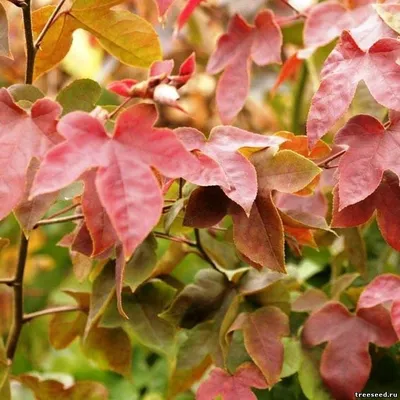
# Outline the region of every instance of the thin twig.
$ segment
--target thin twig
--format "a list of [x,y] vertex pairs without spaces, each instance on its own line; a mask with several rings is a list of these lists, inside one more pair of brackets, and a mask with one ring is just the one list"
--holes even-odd
[[172,236],[170,235],[162,232],[154,231],[153,230],[153,234],[157,237],[168,240],[186,244],[193,247],[195,247],[198,245],[194,242],[180,237]]
[[80,311],[81,309],[80,307],[76,306],[59,306],[61,307],[57,307],[49,308],[35,312],[30,313],[23,316],[23,323],[27,323],[36,318],[52,314],[62,313],[67,312]]
[[56,217],[74,209],[79,206],[80,206],[80,203],[74,203],[56,212],[55,213],[50,215],[47,219],[52,219]]
[[23,281],[24,273],[28,251],[28,240],[22,231],[21,234],[19,253],[16,274],[12,284],[13,286],[13,321],[7,341],[6,350],[6,355],[8,360],[12,360],[14,356],[22,328],[23,324]]
[[60,10],[64,4],[66,0],[60,0],[59,4],[56,7],[51,15],[49,19],[46,23],[44,27],[37,38],[34,44],[35,52],[40,48],[40,45],[43,40],[44,37],[47,32],[57,16]]
[[218,270],[217,266],[216,265],[213,260],[209,257],[204,248],[202,245],[200,235],[199,229],[195,228],[194,230],[196,242],[196,246],[202,255],[205,261],[207,261],[214,269]]
[[82,214],[76,214],[74,215],[56,218],[48,219],[44,219],[40,221],[35,225],[34,229],[38,227],[39,226],[54,224],[60,223],[69,222],[82,219],[84,218],[84,215]]
[[324,160],[317,164],[317,166],[325,169],[334,168],[334,167],[329,166],[329,163],[341,156],[348,150],[344,149],[336,153],[325,160]]
[[14,278],[3,278],[5,279],[0,279],[0,284],[4,284],[9,286],[13,286],[14,282]]
[[108,114],[107,119],[112,119],[126,104],[132,100],[132,99],[133,98],[129,97],[126,99],[110,113]]
[[35,57],[35,49],[34,45],[32,28],[31,5],[31,0],[27,0],[27,6],[22,9],[24,26],[25,38],[27,58],[26,65],[25,84],[32,84],[33,80],[33,76]]

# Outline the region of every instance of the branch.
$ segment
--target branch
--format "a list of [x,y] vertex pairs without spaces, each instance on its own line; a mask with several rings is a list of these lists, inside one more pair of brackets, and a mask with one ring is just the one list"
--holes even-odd
[[14,279],[12,278],[3,278],[5,279],[0,279],[0,284],[4,284],[9,286],[13,286],[14,282]]
[[168,234],[162,232],[154,231],[153,234],[157,237],[168,240],[186,244],[193,247],[197,247],[197,244],[194,242],[180,237],[172,236]]
[[45,35],[49,29],[51,25],[52,25],[60,10],[64,4],[66,0],[60,0],[60,1],[54,10],[49,19],[46,23],[34,44],[34,49],[35,53],[40,47],[40,45],[43,40]]
[[322,168],[327,169],[334,168],[328,165],[334,160],[343,155],[343,154],[348,150],[344,149],[340,151],[331,156],[325,160],[317,164],[317,166]]
[[7,359],[12,360],[14,356],[23,325],[23,280],[28,248],[28,240],[22,231],[21,236],[18,260],[17,268],[15,277],[12,283],[14,293],[13,298],[13,323],[7,340],[6,349],[6,353]]
[[47,219],[43,219],[37,223],[34,227],[35,230],[38,226],[48,225],[52,224],[68,222],[83,219],[85,215],[81,214],[74,214],[76,215],[72,215],[63,217]]
[[26,313],[23,317],[23,323],[27,323],[36,318],[52,314],[55,314],[67,312],[80,311],[81,309],[80,307],[76,306],[60,306],[58,307],[54,307],[27,314]]
[[55,213],[50,215],[47,219],[52,219],[67,212],[72,210],[81,205],[80,203],[74,203],[56,212]]
[[132,100],[132,97],[129,97],[126,99],[119,105],[110,113],[108,114],[107,119],[112,119],[118,112],[122,110],[124,106]]
[[204,259],[206,261],[215,269],[218,271],[218,269],[216,265],[213,260],[209,257],[201,243],[200,233],[198,228],[195,228],[194,230],[196,241],[196,246],[200,252]]
[[34,45],[32,28],[31,7],[31,0],[27,0],[27,6],[22,9],[23,14],[23,18],[25,37],[26,48],[27,58],[26,65],[25,84],[32,84],[33,80],[33,76],[35,57],[35,49]]

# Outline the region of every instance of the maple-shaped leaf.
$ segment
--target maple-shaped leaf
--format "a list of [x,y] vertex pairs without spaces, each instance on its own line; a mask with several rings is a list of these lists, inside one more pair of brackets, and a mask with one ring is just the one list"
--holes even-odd
[[366,286],[359,299],[357,305],[357,309],[367,309],[376,306],[380,304],[384,305],[391,302],[391,318],[393,326],[400,340],[400,277],[393,274],[384,274],[379,276],[378,276],[370,283]]
[[180,13],[178,17],[177,24],[177,30],[180,30],[184,26],[191,16],[196,8],[203,0],[187,0],[187,2],[185,6]]
[[[60,63],[67,54],[72,44],[72,37],[74,30],[83,29],[95,36],[101,45],[107,51],[124,63],[131,66],[148,67],[153,61],[161,58],[161,50],[157,34],[151,24],[138,16],[126,10],[113,10],[112,7],[122,2],[121,0],[74,0],[68,9],[57,15],[40,44],[36,54],[34,72],[34,80]],[[34,11],[32,15],[33,34],[36,39],[55,10],[55,6],[46,6]]]
[[24,110],[16,104],[6,89],[2,88],[0,92],[0,169],[1,173],[0,180],[0,220],[8,215],[18,204],[22,200],[26,183],[26,175],[31,159],[35,157],[41,160],[47,150],[62,139],[56,132],[57,120],[61,112],[61,107],[56,103],[48,99],[40,99],[35,102],[29,112]]
[[382,347],[389,347],[397,342],[397,336],[392,326],[389,314],[385,308],[381,306],[358,310],[356,315],[350,313],[340,302],[329,302],[310,316],[305,323],[302,334],[303,343],[308,346],[316,346],[328,342],[321,359],[320,372],[324,382],[332,393],[335,399],[348,400],[354,399],[354,393],[362,391],[368,379],[371,368],[371,360],[369,352],[369,344],[373,343]]
[[304,43],[306,48],[313,49],[326,45],[336,38],[340,36],[344,30],[348,30],[360,48],[366,50],[372,46],[375,42],[382,38],[395,37],[394,32],[384,22],[379,16],[374,7],[375,0],[353,0],[347,4],[335,0],[324,2],[316,5],[309,11],[305,25],[304,32]]
[[237,369],[234,375],[231,375],[222,369],[216,368],[212,370],[208,379],[201,384],[197,392],[196,397],[197,400],[215,400],[218,396],[222,397],[222,400],[256,400],[257,398],[251,390],[251,387],[262,389],[268,388],[263,376],[259,369],[252,363],[245,363]]
[[199,131],[193,128],[179,128],[175,130],[176,134],[184,144],[187,150],[195,152],[202,166],[202,168],[183,177],[187,180],[200,186],[209,186],[216,185],[221,186],[227,196],[242,207],[248,214],[257,195],[257,178],[255,169],[249,160],[238,151],[242,148],[247,147],[263,148],[271,146],[277,146],[286,140],[276,136],[267,136],[256,134],[237,128],[230,126],[219,126],[213,128],[208,139]]
[[400,65],[396,63],[400,53],[400,41],[393,39],[382,39],[377,42],[367,51],[362,51],[348,32],[344,32],[339,43],[327,59],[321,73],[321,85],[312,100],[307,123],[307,132],[310,147],[314,146],[319,138],[323,136],[347,110],[354,96],[359,82],[363,80],[377,102],[390,109],[400,111]]
[[115,245],[118,239],[106,210],[102,204],[98,195],[95,181],[96,179],[96,170],[91,170],[84,173],[82,177],[84,184],[84,192],[82,196],[82,209],[86,226],[92,240],[93,247],[91,256],[98,256]]
[[216,97],[217,106],[221,119],[224,124],[230,123],[243,107],[249,90],[250,68],[252,59],[257,65],[264,66],[273,63],[281,63],[282,33],[271,10],[263,10],[256,17],[254,26],[250,25],[238,14],[234,15],[229,24],[227,33],[221,36],[217,44],[217,48],[210,58],[207,67],[207,72],[213,74],[224,71],[218,83]]
[[340,199],[339,210],[363,200],[374,192],[379,185],[386,170],[390,170],[400,177],[400,165],[399,161],[400,153],[400,113],[391,111],[390,114],[390,124],[386,129],[379,120],[371,116],[365,115],[361,115],[351,118],[341,130],[336,134],[335,143],[348,146],[348,150],[342,157],[339,164],[339,195]]
[[232,204],[229,211],[232,216],[234,226],[233,229],[233,240],[238,251],[245,257],[245,261],[257,268],[266,267],[275,271],[286,272],[284,258],[284,234],[282,221],[271,197],[271,192],[267,190],[259,190],[257,197],[251,209],[248,217],[241,208],[234,204]]
[[126,97],[134,97],[146,99],[151,99],[158,103],[172,106],[176,108],[181,109],[177,102],[179,95],[177,90],[188,82],[195,72],[196,64],[195,53],[192,53],[181,65],[179,69],[178,75],[172,75],[172,71],[174,66],[174,60],[157,61],[152,64],[149,71],[149,76],[146,81],[138,82],[137,80],[127,79],[111,82],[108,86],[109,90],[119,95]]
[[368,221],[372,216],[376,209],[376,215],[379,228],[386,242],[395,249],[400,251],[400,192],[399,179],[394,173],[386,172],[380,184],[374,193],[358,203],[349,206],[339,211],[340,197],[338,187],[334,190],[332,227],[341,228],[352,227],[360,225]]
[[162,212],[163,200],[162,192],[156,177],[150,167],[155,167],[166,176],[179,177],[199,167],[197,159],[187,151],[171,130],[164,128],[152,128],[158,117],[154,105],[140,104],[129,108],[118,116],[113,135],[109,136],[101,122],[85,112],[73,112],[62,118],[58,125],[59,132],[67,139],[46,154],[35,180],[31,196],[54,191],[66,186],[80,177],[86,170],[97,167],[95,183],[100,200],[106,210],[116,232],[123,245],[125,259],[129,257],[157,223]]
[[271,387],[279,381],[284,359],[284,348],[280,338],[289,335],[289,320],[286,314],[278,308],[273,306],[265,306],[251,313],[243,313],[239,315],[229,330],[241,329],[243,331],[245,348],[247,352],[251,357],[255,364],[259,367],[265,378],[267,383]]

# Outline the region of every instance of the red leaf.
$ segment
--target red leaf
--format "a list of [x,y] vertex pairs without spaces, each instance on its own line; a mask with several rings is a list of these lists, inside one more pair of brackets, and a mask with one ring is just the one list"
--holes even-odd
[[[400,42],[394,39],[382,39],[377,42],[367,51],[362,51],[348,32],[344,32],[339,43],[327,59],[321,73],[321,84],[312,101],[307,123],[307,130],[309,141],[309,146],[313,147],[319,138],[323,136],[347,110],[354,96],[358,84],[362,79],[377,102],[390,109],[400,111],[400,66],[396,62],[400,54]],[[384,81],[378,77],[385,77]]]
[[357,309],[370,308],[380,304],[391,303],[391,317],[393,326],[400,340],[400,276],[389,274],[385,274],[377,277],[364,289],[358,301]]
[[156,2],[160,18],[161,17],[163,17],[166,12],[167,12],[169,8],[175,0],[156,0]]
[[189,19],[195,9],[203,0],[187,0],[187,2],[184,8],[179,15],[177,22],[177,27],[179,31],[186,23]]
[[271,90],[271,95],[274,96],[276,92],[276,91],[281,85],[283,83],[287,80],[295,76],[295,75],[301,66],[303,62],[303,60],[298,58],[296,53],[295,53],[285,61],[282,67],[274,85]]
[[207,72],[214,74],[224,71],[218,83],[216,98],[220,117],[224,124],[229,124],[243,107],[249,90],[249,79],[251,59],[258,65],[267,65],[273,63],[281,63],[282,34],[271,10],[263,10],[257,15],[254,26],[248,24],[241,16],[236,14],[230,22],[227,33],[221,36],[218,42],[217,48],[210,58],[207,67]]
[[400,166],[399,162],[400,152],[400,146],[398,140],[400,136],[400,113],[396,112],[391,112],[391,125],[386,129],[378,120],[371,116],[361,115],[351,118],[347,123],[344,128],[339,131],[335,138],[337,144],[350,146],[348,150],[342,157],[339,164],[339,195],[340,199],[339,210],[363,200],[374,192],[380,184],[385,170],[390,170],[400,176]]
[[56,132],[56,124],[62,108],[56,103],[48,99],[37,100],[33,105],[29,113],[16,104],[6,89],[2,88],[0,92],[0,169],[1,173],[0,182],[0,220],[10,213],[22,199],[25,187],[27,170],[31,159],[35,157],[41,160],[47,150],[61,139]]
[[284,350],[281,337],[289,335],[289,321],[286,314],[276,307],[266,306],[246,315],[246,318],[243,324],[244,342],[247,351],[262,372],[269,386],[272,386],[279,381],[283,364]]
[[256,400],[257,398],[250,388],[253,387],[260,389],[266,389],[267,385],[263,376],[258,368],[253,364],[247,363],[240,366],[236,371],[234,375],[230,375],[225,371],[219,368],[215,368],[210,374],[209,378],[201,384],[197,392],[196,399],[199,400],[214,400],[217,396],[221,396],[223,400]]
[[395,249],[400,251],[400,194],[399,179],[394,173],[386,172],[382,181],[375,192],[360,202],[349,206],[339,211],[338,204],[340,203],[338,190],[337,186],[334,191],[333,212],[333,217],[331,225],[334,227],[353,227],[367,222],[372,216],[375,210],[377,210],[377,222],[383,236],[387,243]]
[[283,225],[280,216],[273,203],[270,191],[259,191],[249,216],[244,213],[242,209],[232,204],[230,212],[232,216],[234,225],[233,232],[234,243],[238,251],[244,254],[248,262],[257,268],[260,266],[281,272],[286,272],[284,261],[284,242]]
[[47,154],[37,175],[33,187],[32,196],[53,191],[66,186],[79,178],[82,173],[89,169],[97,167],[95,183],[100,200],[107,212],[114,228],[123,245],[125,258],[128,258],[151,231],[158,221],[162,212],[163,200],[161,189],[151,167],[158,168],[165,176],[178,177],[198,168],[198,163],[195,157],[188,153],[171,130],[164,128],[152,128],[157,119],[157,111],[153,105],[141,104],[129,108],[118,117],[113,136],[109,136],[100,122],[88,114],[81,112],[71,113],[62,118],[58,126],[59,131],[65,136],[66,141],[58,145]]
[[351,9],[345,6],[336,1],[327,1],[314,6],[308,14],[304,30],[304,43],[307,48],[317,48],[326,45],[341,35],[343,31],[349,30],[352,36],[360,48],[366,50],[371,47],[374,43],[380,39],[389,37],[396,38],[395,34],[383,21],[378,15],[373,6],[376,0],[353,0]]
[[134,85],[138,83],[138,81],[133,79],[122,79],[124,80],[115,81],[110,83],[107,87],[107,89],[121,96],[128,97],[131,95],[130,90]]
[[82,199],[82,209],[85,219],[86,226],[92,239],[93,244],[93,248],[91,256],[97,256],[109,249],[115,244],[118,239],[107,213],[98,196],[95,182],[96,174],[96,170],[92,170],[85,173],[82,177],[85,187]]
[[335,302],[330,302],[312,314],[305,323],[302,336],[304,344],[308,346],[314,346],[328,342],[322,356],[320,370],[323,381],[332,393],[335,399],[342,400],[354,400],[354,392],[361,392],[367,382],[371,368],[371,359],[369,353],[369,342],[382,347],[389,347],[397,342],[397,337],[392,327],[389,314],[383,307],[379,306],[368,309],[359,310],[356,315],[351,314],[342,304]]
[[323,291],[319,289],[311,288],[299,295],[294,301],[291,308],[295,312],[311,312],[316,310],[324,305],[329,299],[327,295]]
[[216,185],[221,186],[226,195],[232,200],[241,206],[248,215],[257,194],[257,178],[255,169],[248,159],[241,154],[238,150],[245,147],[256,147],[263,148],[271,146],[276,146],[285,141],[285,139],[275,136],[265,136],[256,134],[237,128],[230,126],[219,126],[212,129],[208,141],[201,132],[193,128],[179,128],[174,131],[189,151],[198,150],[202,152],[197,154],[202,168],[185,176],[184,179],[201,186],[209,186]]

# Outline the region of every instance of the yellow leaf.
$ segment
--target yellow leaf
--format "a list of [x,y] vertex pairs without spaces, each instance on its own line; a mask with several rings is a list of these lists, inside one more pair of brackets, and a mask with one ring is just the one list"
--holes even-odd
[[[36,54],[34,70],[34,80],[53,68],[60,63],[67,54],[72,44],[72,34],[75,29],[77,29],[77,25],[73,19],[69,18],[64,12],[55,21],[51,26],[44,37],[40,47]],[[32,17],[33,31],[35,39],[38,37],[54,10],[55,6],[45,6],[33,12]]]
[[[36,79],[62,61],[67,54],[72,44],[72,33],[77,29],[81,28],[93,34],[107,51],[124,63],[132,66],[143,67],[148,67],[155,61],[161,59],[161,52],[160,43],[156,32],[148,22],[131,12],[122,10],[110,10],[111,7],[121,2],[119,0],[76,0],[69,11],[59,14],[47,32],[36,55],[34,79]],[[39,35],[54,10],[54,6],[47,6],[36,10],[33,14],[33,30],[36,39]]]

